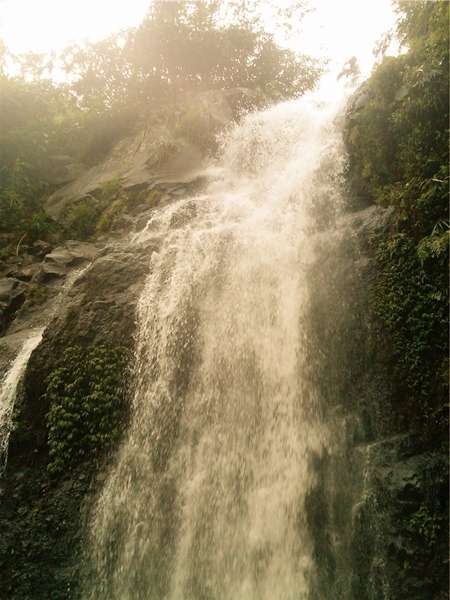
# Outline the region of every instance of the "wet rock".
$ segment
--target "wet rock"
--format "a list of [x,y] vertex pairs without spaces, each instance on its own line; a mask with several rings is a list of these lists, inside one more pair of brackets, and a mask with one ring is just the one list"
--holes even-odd
[[82,164],[77,162],[71,157],[67,155],[52,155],[48,159],[46,178],[50,183],[57,185],[66,184],[73,181],[83,173],[86,169]]
[[40,270],[37,275],[37,280],[41,283],[45,283],[55,278],[60,278],[66,276],[67,270],[65,266],[54,263],[43,263]]
[[60,278],[65,276],[70,268],[78,266],[93,260],[99,250],[98,246],[85,242],[81,242],[68,240],[65,245],[54,249],[46,255],[44,260],[37,275],[37,280],[42,283],[47,282],[55,278]]
[[187,188],[183,187],[176,189],[172,192],[173,195],[181,197],[186,195],[187,193]]
[[7,277],[12,277],[23,282],[29,282],[35,276],[39,269],[39,264],[33,264],[19,269],[13,269],[7,272]]
[[63,266],[68,266],[72,262],[73,258],[72,254],[68,250],[66,247],[58,247],[48,254],[45,259],[45,263],[50,264],[55,264]]
[[47,242],[46,242],[42,240],[36,240],[32,245],[32,253],[36,256],[42,258],[47,254],[51,252],[53,248],[53,246]]
[[0,333],[4,331],[7,325],[12,318],[14,314],[20,307],[23,303],[25,299],[25,294],[27,287],[25,283],[13,277],[8,277],[0,279]]
[[[72,346],[90,347],[96,345],[132,347],[135,326],[135,307],[149,264],[148,260],[151,250],[146,247],[140,250],[116,243],[100,251],[96,247],[97,256],[88,270],[78,278],[60,306],[56,315],[47,328],[42,341],[30,359],[24,382],[27,401],[24,408],[26,419],[30,422],[35,444],[38,449],[45,442],[46,434],[45,417],[48,408],[42,396],[46,376],[55,364],[55,357],[61,356],[67,347]],[[84,256],[91,255],[92,245],[68,243],[65,252],[57,252],[55,256],[61,259],[63,269],[67,268],[68,255],[76,250]],[[54,269],[62,267],[56,260],[53,264]],[[11,452],[14,452],[14,439],[12,438]]]
[[0,337],[0,380],[6,372],[8,366],[16,356],[23,344],[30,336],[31,330],[28,328],[14,334],[10,334]]
[[83,262],[93,260],[98,253],[99,249],[97,245],[85,242],[81,242],[74,240],[67,240],[66,245],[68,251],[72,257],[71,265],[80,264]]

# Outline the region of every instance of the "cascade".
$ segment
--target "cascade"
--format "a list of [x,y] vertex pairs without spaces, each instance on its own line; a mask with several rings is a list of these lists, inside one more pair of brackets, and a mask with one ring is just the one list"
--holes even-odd
[[77,269],[70,273],[55,298],[48,314],[44,314],[42,326],[32,329],[27,336],[15,358],[12,362],[0,383],[0,477],[6,468],[8,455],[9,438],[11,432],[14,407],[20,384],[25,373],[31,355],[40,343],[44,334],[46,328],[76,281],[86,272],[90,264],[80,269]]
[[342,250],[342,234],[337,226],[342,208],[341,177],[345,161],[338,121],[333,111],[312,100],[301,99],[249,114],[224,137],[221,157],[209,168],[207,188],[197,196],[184,198],[155,213],[133,243],[149,244],[157,237],[162,243],[150,260],[148,275],[138,306],[138,325],[130,423],[95,505],[90,523],[89,562],[84,589],[84,598],[122,600],[324,600],[352,598],[351,540],[357,495],[361,492],[357,465],[351,462],[348,449],[358,428],[358,418],[345,405],[346,349],[338,349],[330,359],[329,347],[340,348],[334,338],[326,339],[329,331],[337,333],[352,309],[349,298],[342,298],[332,279],[348,258]]
[[21,348],[6,374],[0,386],[0,475],[6,467],[8,448],[8,444],[11,427],[11,421],[13,409],[18,386],[33,351],[38,345],[42,338],[44,328],[39,328],[33,330],[23,344]]

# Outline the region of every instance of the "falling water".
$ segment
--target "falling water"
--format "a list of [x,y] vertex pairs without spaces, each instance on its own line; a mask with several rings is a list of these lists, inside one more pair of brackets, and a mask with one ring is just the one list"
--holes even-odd
[[9,435],[11,430],[11,421],[15,398],[18,385],[22,377],[29,359],[33,351],[38,345],[42,338],[44,328],[39,328],[32,331],[23,344],[20,350],[0,385],[0,475],[6,467]]
[[12,420],[15,402],[18,390],[30,358],[34,350],[40,343],[47,325],[56,313],[72,287],[75,283],[86,271],[90,266],[90,264],[82,268],[75,270],[67,276],[66,280],[51,305],[51,309],[45,317],[44,325],[31,330],[24,342],[16,357],[13,361],[0,384],[0,475],[2,475],[6,468],[8,456],[8,450],[10,434],[13,426]]
[[[248,116],[226,136],[221,159],[210,171],[210,182],[204,194],[183,199],[154,215],[135,242],[143,244],[162,238],[161,248],[151,258],[148,277],[139,302],[134,392],[128,432],[96,505],[91,524],[91,571],[85,589],[85,598],[123,600],[293,600],[350,598],[349,536],[351,531],[353,477],[344,463],[351,418],[329,400],[333,393],[322,381],[321,355],[314,329],[314,308],[319,274],[322,256],[336,252],[340,240],[334,226],[340,210],[340,180],[344,160],[339,129],[331,113],[310,101],[285,103]],[[334,576],[321,575],[320,545],[326,545]],[[333,580],[334,592],[323,592],[325,577]],[[342,300],[325,291],[331,308]],[[315,501],[319,489],[324,521]]]

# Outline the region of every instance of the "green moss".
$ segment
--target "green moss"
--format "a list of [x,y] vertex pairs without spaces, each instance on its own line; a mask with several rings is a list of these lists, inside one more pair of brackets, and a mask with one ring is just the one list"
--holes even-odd
[[69,210],[66,220],[68,229],[71,235],[77,239],[85,240],[91,237],[95,231],[97,221],[102,211],[102,207],[98,200],[92,196],[88,196],[84,198]]
[[162,194],[161,190],[157,189],[155,189],[150,192],[146,198],[145,202],[151,206],[155,206],[161,198]]
[[446,408],[447,404],[448,330],[448,280],[447,269],[449,220],[448,211],[449,160],[448,147],[448,5],[441,3],[398,3],[403,14],[399,22],[399,32],[409,51],[400,56],[385,58],[364,85],[360,98],[347,123],[345,136],[349,157],[349,181],[355,197],[363,197],[380,205],[394,207],[394,226],[397,234],[384,238],[375,249],[378,267],[372,291],[372,308],[376,318],[383,328],[380,338],[390,351],[390,363],[395,376],[397,412],[404,428],[405,424],[429,438],[441,439],[447,428]]
[[109,349],[103,346],[98,346],[85,350],[77,346],[66,349],[59,366],[50,373],[46,380],[46,401],[50,404],[47,417],[49,458],[48,471],[56,476],[86,458],[97,456],[112,445],[119,437],[125,416],[126,352],[122,349]]
[[380,243],[376,255],[378,270],[373,289],[372,306],[376,316],[384,326],[390,343],[391,361],[403,404],[396,407],[402,418],[431,439],[440,435],[445,437],[447,429],[447,370],[448,294],[446,272],[446,252],[436,256],[430,252],[424,261],[424,252],[420,253],[414,240],[404,233],[394,236]]
[[391,385],[392,427],[394,431],[411,434],[414,473],[400,492],[383,511],[391,515],[390,531],[394,540],[387,548],[387,570],[392,596],[422,599],[447,597],[448,591],[448,367],[448,256],[449,241],[448,188],[449,183],[448,128],[449,117],[448,52],[448,2],[398,1],[397,5],[401,13],[398,32],[409,50],[400,56],[385,58],[365,84],[347,122],[345,136],[349,159],[348,179],[355,206],[362,201],[393,208],[392,229],[372,243],[376,267],[370,289],[370,317],[376,331],[377,350]]
[[85,240],[91,238],[97,233],[102,233],[109,230],[113,221],[115,216],[123,212],[127,206],[129,199],[128,195],[122,190],[119,179],[114,179],[104,183],[100,189],[93,194],[88,195],[69,209],[66,219],[68,233],[77,239],[81,239]]
[[82,542],[85,536],[85,516],[82,508],[88,497],[93,474],[94,463],[85,464],[69,473],[67,478],[59,480],[56,486],[43,465],[37,464],[27,467],[13,463],[3,484],[7,487],[9,494],[3,498],[0,504],[0,520],[2,534],[0,538],[0,569],[2,574],[0,584],[0,597],[12,600],[64,600],[78,598],[79,573],[83,548]]
[[121,191],[117,197],[102,213],[96,225],[95,230],[97,234],[106,232],[110,230],[113,224],[116,217],[125,212],[129,202],[129,197],[126,193]]

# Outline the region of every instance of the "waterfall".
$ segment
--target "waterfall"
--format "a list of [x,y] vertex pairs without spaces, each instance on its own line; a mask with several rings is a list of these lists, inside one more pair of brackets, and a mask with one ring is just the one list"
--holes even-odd
[[9,441],[10,435],[13,425],[12,420],[15,402],[19,387],[26,370],[29,360],[33,352],[41,342],[45,331],[48,324],[55,315],[73,286],[76,282],[90,267],[90,263],[86,266],[75,270],[67,276],[66,280],[51,304],[48,314],[44,313],[42,320],[43,322],[41,327],[37,327],[31,330],[25,340],[15,358],[12,362],[0,383],[0,477],[4,472],[7,465]]
[[23,375],[29,359],[33,351],[39,344],[42,339],[44,328],[38,328],[33,330],[23,344],[0,385],[0,474],[2,474],[6,466],[8,450],[8,445],[11,428],[11,421],[17,389]]
[[93,511],[90,533],[89,568],[84,591],[85,598],[121,600],[343,600],[351,597],[351,547],[353,498],[359,488],[356,465],[351,466],[347,448],[358,420],[341,406],[340,372],[345,370],[345,358],[337,354],[330,364],[322,330],[324,321],[336,329],[335,317],[351,310],[324,277],[326,260],[340,256],[341,236],[336,226],[341,209],[341,176],[345,162],[338,121],[332,111],[311,100],[301,99],[248,115],[224,137],[222,156],[209,170],[209,183],[204,193],[183,199],[156,213],[134,242],[143,245],[161,239],[160,249],[152,254],[148,276],[139,303],[132,405],[129,427]]

